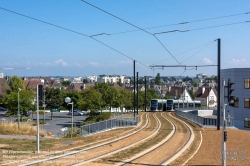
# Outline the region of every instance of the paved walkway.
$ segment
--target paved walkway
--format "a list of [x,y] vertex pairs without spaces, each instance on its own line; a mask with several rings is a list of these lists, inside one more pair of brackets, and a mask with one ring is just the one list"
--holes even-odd
[[[0,138],[7,139],[15,139],[13,138],[20,139],[25,139],[36,140],[36,136],[22,135],[4,135],[0,134]],[[41,140],[52,138],[54,137],[40,137]]]

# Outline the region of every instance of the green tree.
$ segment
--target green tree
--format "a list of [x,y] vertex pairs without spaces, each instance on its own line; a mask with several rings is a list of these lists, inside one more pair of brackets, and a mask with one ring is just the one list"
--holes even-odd
[[156,79],[155,83],[157,84],[155,85],[161,85],[161,82],[160,73],[157,73]]
[[24,82],[20,77],[16,76],[11,76],[13,77],[9,78],[9,85],[11,89],[11,90],[16,91],[18,91],[18,88],[21,88],[23,91],[24,87]]
[[195,99],[195,95],[193,91],[194,90],[188,90],[188,92],[190,95],[193,101]]
[[87,79],[83,79],[83,83],[88,83],[88,80]]
[[198,87],[198,84],[193,80],[192,79],[191,83],[193,87]]
[[[63,99],[64,102],[64,100],[66,97],[70,97],[72,102],[75,104],[73,104],[74,108],[74,109],[78,109],[79,108],[81,104],[83,99],[82,98],[81,94],[79,92],[75,91],[64,91],[62,92],[61,90],[61,94]],[[72,105],[68,105],[67,103],[63,102],[63,106],[65,108],[69,108],[67,109],[71,110]]]
[[60,89],[50,88],[46,88],[46,101],[47,107],[51,109],[55,109],[59,108],[63,105],[64,101],[63,94],[62,96],[61,91]]
[[122,100],[121,105],[123,107],[126,109],[132,109],[133,105],[133,93],[129,91],[124,89],[125,90],[121,90],[120,92],[121,100]]
[[[23,115],[26,111],[33,110],[35,107],[34,103],[31,103],[34,101],[35,95],[33,91],[31,90],[21,90],[19,93],[19,102],[20,114]],[[3,101],[4,101],[4,105],[8,108],[9,113],[13,115],[13,114],[17,114],[18,108],[18,91],[12,91],[9,93],[5,93]]]
[[65,87],[69,86],[71,82],[69,81],[65,81],[61,82],[62,86],[66,86]]
[[96,90],[96,89],[92,87],[88,89],[86,89],[80,92],[81,98],[82,98],[79,108],[83,110],[100,110],[102,108],[103,104],[102,97],[101,93]]

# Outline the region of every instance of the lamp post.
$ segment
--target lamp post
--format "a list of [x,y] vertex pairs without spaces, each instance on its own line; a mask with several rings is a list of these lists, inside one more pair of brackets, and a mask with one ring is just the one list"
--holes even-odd
[[19,94],[21,90],[21,88],[18,88],[18,129],[20,129],[20,107]]
[[[71,102],[71,98],[70,97],[67,97],[65,98],[65,101],[67,104],[71,104],[72,105],[72,112],[71,112],[72,116],[71,116],[71,139],[73,134],[73,102]],[[71,103],[70,103],[71,102]]]
[[43,98],[44,96],[43,108],[44,106],[44,111],[43,118],[45,123],[45,106],[46,108],[45,99],[45,89],[43,91],[44,93]]

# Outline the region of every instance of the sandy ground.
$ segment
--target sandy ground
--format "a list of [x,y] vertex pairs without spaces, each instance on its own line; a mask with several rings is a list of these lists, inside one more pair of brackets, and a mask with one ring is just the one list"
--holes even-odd
[[[197,153],[186,165],[221,165],[222,163],[221,159],[222,139],[222,130],[218,130],[215,128],[210,129],[206,128],[202,133],[203,139],[202,145]],[[226,144],[227,154],[227,165],[240,165],[249,166],[250,164],[250,132],[248,131],[241,130],[235,129],[227,129],[228,135],[227,133],[228,137]]]

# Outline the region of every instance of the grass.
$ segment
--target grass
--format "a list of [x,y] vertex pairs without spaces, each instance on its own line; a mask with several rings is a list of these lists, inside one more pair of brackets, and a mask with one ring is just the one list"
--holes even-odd
[[[20,128],[18,128],[18,123],[14,122],[6,122],[2,121],[1,123],[0,121],[0,134],[11,135],[26,135],[35,136],[36,134],[36,127],[30,124],[21,123],[20,126]],[[45,136],[45,132],[41,130],[40,132],[40,136]]]

